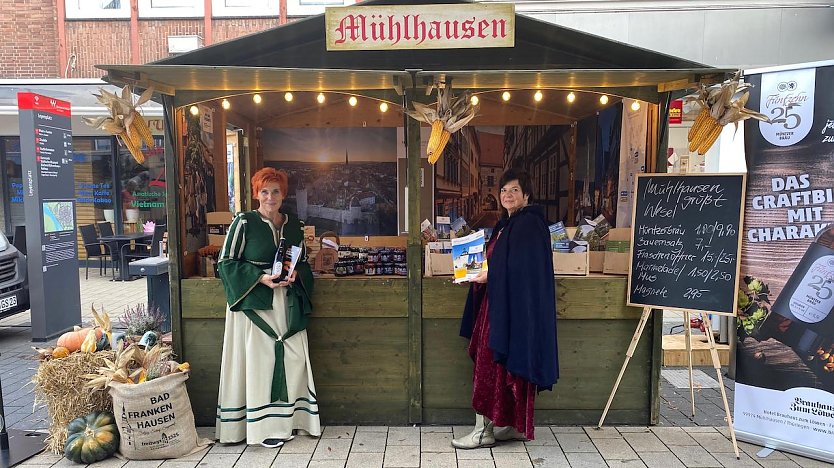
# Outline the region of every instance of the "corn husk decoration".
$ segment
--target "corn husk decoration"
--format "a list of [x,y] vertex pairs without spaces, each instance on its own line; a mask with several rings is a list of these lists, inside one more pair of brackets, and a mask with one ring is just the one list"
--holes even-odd
[[435,164],[442,154],[445,147],[449,140],[451,135],[461,129],[475,117],[475,108],[470,101],[471,93],[466,91],[454,97],[450,86],[437,88],[438,96],[436,108],[417,102],[412,102],[414,110],[406,113],[416,120],[431,124],[431,132],[426,151],[430,164]]
[[733,78],[722,83],[713,85],[708,87],[701,85],[696,93],[685,97],[685,101],[694,101],[702,108],[688,134],[689,151],[705,154],[714,143],[720,135],[722,127],[732,122],[737,130],[739,122],[749,118],[753,118],[761,121],[770,122],[769,118],[763,114],[744,108],[749,97],[749,89],[752,85],[741,80],[739,71]]
[[104,359],[104,366],[99,368],[97,373],[86,374],[82,376],[89,381],[84,386],[97,390],[106,388],[112,382],[128,384],[138,384],[176,372],[187,372],[191,369],[187,362],[181,364],[173,360],[173,351],[169,346],[159,343],[148,349],[145,349],[135,343],[123,348],[116,348],[114,360]]
[[130,86],[125,86],[121,91],[121,96],[109,92],[102,88],[99,89],[100,94],[93,94],[101,104],[105,105],[110,112],[110,116],[106,116],[94,118],[83,118],[84,122],[92,127],[103,130],[116,136],[122,145],[126,147],[138,164],[143,164],[145,159],[141,150],[143,142],[148,148],[154,148],[155,144],[149,128],[137,108],[150,100],[153,94],[153,88],[148,88],[139,96],[138,100],[134,102]]

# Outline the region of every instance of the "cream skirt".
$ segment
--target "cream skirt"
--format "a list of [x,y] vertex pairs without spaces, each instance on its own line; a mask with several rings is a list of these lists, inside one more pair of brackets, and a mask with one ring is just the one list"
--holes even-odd
[[[302,430],[314,436],[320,436],[321,430],[316,393],[311,368],[306,330],[297,333],[285,341],[284,362],[287,380],[288,402],[271,402],[270,398],[274,359],[274,341],[262,331],[241,312],[234,312],[227,309],[221,366],[216,425],[216,437],[220,443],[234,443],[246,440],[247,444],[257,444],[268,438],[287,439],[292,435],[294,430]],[[273,296],[273,310],[255,310],[280,336],[287,331],[286,301],[286,289],[277,287]]]

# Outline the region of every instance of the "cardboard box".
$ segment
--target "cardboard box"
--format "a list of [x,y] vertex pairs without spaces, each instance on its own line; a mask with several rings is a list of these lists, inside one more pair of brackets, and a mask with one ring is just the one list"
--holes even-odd
[[208,244],[222,246],[229,226],[233,219],[233,214],[230,212],[208,212],[206,215],[208,240]]
[[583,276],[588,274],[589,268],[589,252],[574,252],[568,253],[556,252],[552,252],[553,262],[554,274],[559,275],[576,275]]
[[605,251],[589,251],[589,272],[593,272],[602,273],[604,269],[604,263]]
[[440,253],[430,252],[428,245],[425,248],[425,276],[428,277],[446,275],[454,275],[452,256],[451,253]]
[[607,274],[624,275],[629,275],[629,262],[631,254],[631,228],[614,228],[609,231],[606,245],[607,249],[604,253],[604,258],[603,273]]

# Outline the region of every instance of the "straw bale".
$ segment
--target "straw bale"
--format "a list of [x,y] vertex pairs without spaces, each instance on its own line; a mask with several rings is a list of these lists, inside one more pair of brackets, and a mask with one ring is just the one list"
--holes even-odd
[[56,454],[62,454],[67,437],[67,425],[74,419],[96,411],[112,411],[112,400],[106,390],[93,391],[85,386],[87,379],[82,377],[86,374],[97,374],[99,367],[105,367],[104,359],[114,360],[115,354],[112,350],[92,353],[75,352],[62,359],[52,359],[41,362],[33,379],[35,387],[35,404],[45,404],[50,418],[49,435],[46,440],[48,449]]

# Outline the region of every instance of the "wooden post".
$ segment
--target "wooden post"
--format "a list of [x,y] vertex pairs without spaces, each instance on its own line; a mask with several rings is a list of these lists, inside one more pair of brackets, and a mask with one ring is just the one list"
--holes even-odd
[[691,413],[694,418],[695,415],[694,391],[693,382],[692,360],[691,331],[691,324],[690,320],[691,316],[689,311],[684,311],[684,323],[683,323],[685,331],[685,343],[687,355],[688,371],[690,391],[691,409]]
[[166,205],[168,240],[169,274],[171,328],[174,353],[183,360],[187,359],[183,346],[181,322],[182,316],[180,283],[182,264],[182,247],[181,202],[180,197],[181,189],[179,148],[181,131],[178,127],[179,120],[176,113],[173,96],[162,95],[164,111],[164,149],[165,175],[167,183],[166,192]]
[[[405,134],[407,159],[408,217],[405,221],[408,230],[407,253],[408,287],[409,389],[409,423],[422,423],[422,266],[422,254],[420,232],[420,205],[421,189],[420,185],[421,153],[420,121],[405,116]],[[412,87],[403,94],[403,108],[407,109],[416,90]]]
[[602,415],[598,424],[598,428],[602,427],[605,418],[618,388],[627,366],[630,360],[633,355],[640,338],[651,313],[651,308],[647,307],[644,307],[641,317],[626,353],[626,357],[610,394]]
[[732,418],[724,385],[720,362],[716,348],[715,341],[708,315],[705,313],[701,313],[701,318],[703,321],[709,345],[709,348],[714,368],[715,368],[726,415],[727,422],[736,458],[740,460],[740,456],[737,442],[734,431]]

